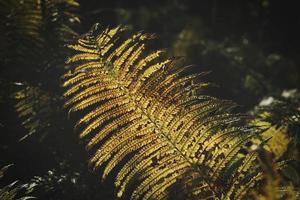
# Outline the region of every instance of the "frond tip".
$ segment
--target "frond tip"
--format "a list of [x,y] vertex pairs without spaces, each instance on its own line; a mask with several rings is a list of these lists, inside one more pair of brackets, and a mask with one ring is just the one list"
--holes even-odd
[[[129,38],[122,40],[122,33],[126,29],[120,26],[111,29],[107,28],[101,31],[97,25],[93,30],[79,39],[76,44],[68,45],[76,53],[66,61],[72,67],[65,77],[64,87],[66,88],[65,96],[70,97],[66,104],[71,107],[71,112],[81,110],[87,112],[76,125],[83,128],[80,137],[88,139],[87,149],[97,149],[91,159],[91,164],[96,168],[105,165],[103,178],[107,177],[113,170],[117,169],[115,185],[118,189],[118,197],[123,196],[128,187],[134,182],[135,186],[130,199],[164,199],[173,186],[179,182],[186,186],[193,187],[195,196],[205,198],[212,196],[217,199],[227,195],[232,198],[246,180],[259,174],[256,169],[248,170],[255,161],[256,157],[252,155],[246,155],[240,152],[256,133],[253,129],[244,125],[242,116],[231,114],[230,110],[234,107],[234,103],[199,94],[208,86],[199,80],[202,74],[187,75],[189,66],[185,67],[178,66],[178,59],[174,58],[163,59],[161,50],[144,54],[147,41],[153,39],[152,35],[141,33],[135,34]],[[230,171],[232,176],[229,180],[224,174]],[[189,179],[185,178],[187,173],[192,174]]]

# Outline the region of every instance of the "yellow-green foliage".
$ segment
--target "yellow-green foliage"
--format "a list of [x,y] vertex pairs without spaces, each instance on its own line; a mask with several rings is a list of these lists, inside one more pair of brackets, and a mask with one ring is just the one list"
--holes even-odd
[[[78,23],[79,19],[75,11],[79,5],[76,0],[49,0],[45,1],[37,0],[4,0],[0,2],[0,30],[4,32],[0,36],[0,58],[7,69],[3,71],[12,72],[13,76],[18,78],[19,89],[13,96],[16,101],[16,111],[21,118],[22,123],[28,132],[22,139],[36,132],[41,131],[44,137],[48,132],[45,128],[50,126],[49,121],[54,118],[51,114],[58,110],[55,106],[57,106],[57,99],[52,98],[55,94],[53,84],[59,87],[58,78],[61,74],[55,76],[54,72],[59,70],[48,70],[55,68],[63,67],[66,54],[66,49],[61,48],[68,42],[78,35],[73,30],[74,25]],[[46,76],[51,76],[53,80],[45,80]],[[34,81],[31,77],[35,77]]]
[[274,154],[274,158],[277,160],[281,158],[283,154],[287,152],[288,148],[289,143],[290,145],[291,140],[292,139],[288,137],[287,129],[286,127],[282,127],[276,128],[274,126],[270,126],[270,128],[261,134],[264,139],[269,139],[269,140],[266,144],[265,148]]
[[[261,128],[263,132],[259,135],[261,136],[261,140],[266,141],[267,141],[264,147],[267,151],[272,152],[273,156],[275,160],[279,160],[283,155],[283,154],[287,152],[288,148],[289,144],[290,146],[291,139],[288,135],[288,127],[284,126],[279,127],[273,126],[268,122],[262,120],[256,119],[250,123],[254,125]],[[258,143],[261,141],[257,139],[252,142],[256,143]]]
[[[24,193],[28,194],[29,192],[30,191],[26,191],[24,188],[25,185],[22,185],[18,184],[18,181],[15,181],[10,184],[4,186],[0,185],[0,199],[3,200],[16,200],[14,199],[23,200],[34,199],[33,197],[27,196],[20,197],[23,192],[24,195]],[[5,173],[5,171],[12,165],[8,165],[1,168],[0,169],[0,180],[2,179]]]
[[[269,152],[264,149],[259,149],[258,151],[259,163],[262,168],[264,180],[263,184],[259,187],[260,193],[256,191],[252,191],[253,195],[256,200],[294,200],[298,199],[299,195],[299,192],[297,192],[292,184],[289,184],[283,187],[281,181],[282,183],[281,177],[279,173],[278,168],[272,160],[273,155]],[[275,158],[277,156],[276,153],[281,152],[276,150],[275,153],[273,151],[272,153],[275,154]],[[267,145],[271,147],[274,143],[272,142]],[[283,163],[278,165],[284,166],[283,161]]]
[[80,111],[85,115],[76,123],[76,128],[83,128],[79,137],[88,141],[87,149],[94,152],[90,162],[95,168],[104,166],[103,177],[104,179],[116,168],[115,184],[118,189],[117,196],[122,197],[127,189],[134,185],[131,199],[166,199],[174,186],[181,184],[177,190],[179,196],[188,188],[188,198],[244,199],[248,192],[261,178],[261,173],[257,164],[257,158],[256,151],[247,151],[245,146],[256,134],[255,130],[243,124],[243,117],[236,114],[232,114],[230,110],[234,107],[233,103],[200,94],[207,85],[198,78],[204,74],[189,74],[188,70],[191,66],[179,66],[177,57],[165,59],[161,56],[163,51],[159,50],[145,54],[145,44],[154,37],[149,34],[137,33],[126,39],[122,39],[122,34],[126,29],[121,26],[99,30],[99,24],[96,24],[90,32],[82,37],[74,44],[68,46],[75,51],[74,55],[67,60],[67,64],[71,67],[64,77],[65,96],[70,97],[65,104],[71,107],[70,112]]
[[22,120],[22,124],[29,132],[19,140],[22,140],[35,133],[36,132],[43,132],[43,137],[47,134],[46,128],[50,125],[49,121],[50,116],[53,111],[51,107],[51,95],[37,87],[27,86],[14,94],[14,98],[16,99],[17,103],[15,104],[15,108],[19,118]]

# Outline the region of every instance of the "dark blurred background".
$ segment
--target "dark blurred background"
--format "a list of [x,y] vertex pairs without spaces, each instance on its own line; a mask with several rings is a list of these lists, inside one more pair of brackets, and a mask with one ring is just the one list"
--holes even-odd
[[103,2],[95,1],[81,1],[82,15],[86,30],[97,21],[105,25],[125,24],[131,27],[133,31],[143,30],[147,32],[153,32],[160,36],[156,43],[159,48],[167,48],[170,55],[185,56],[185,63],[198,65],[198,71],[212,71],[210,80],[216,83],[221,88],[214,94],[223,98],[232,99],[243,106],[253,106],[261,96],[277,89],[299,87],[299,58],[298,54],[299,46],[300,16],[297,11],[297,1],[265,0],[244,1],[232,0],[228,1],[210,0],[196,0],[132,1],[110,1]]
[[[112,1],[94,0],[79,0],[80,7],[77,12],[81,17],[81,23],[77,29],[80,34],[86,33],[94,23],[99,22],[104,26],[115,26],[119,24],[127,25],[131,32],[141,31],[155,33],[159,36],[157,40],[153,42],[151,48],[166,48],[169,56],[184,56],[183,64],[196,64],[195,71],[212,71],[205,79],[218,85],[207,91],[210,95],[235,101],[241,106],[241,111],[249,112],[265,97],[269,95],[280,95],[283,90],[294,89],[300,89],[300,56],[298,55],[300,47],[300,19],[298,1],[264,0],[151,0],[116,0]],[[23,182],[28,182],[35,176],[40,177],[40,185],[34,195],[42,199],[108,199],[114,199],[114,191],[111,179],[101,184],[98,172],[90,172],[87,166],[88,155],[84,149],[84,145],[79,143],[77,133],[72,128],[74,121],[67,119],[67,111],[63,110],[64,114],[56,116],[56,121],[60,118],[58,124],[50,124],[50,132],[42,141],[37,137],[30,137],[25,140],[18,142],[27,130],[21,126],[22,121],[18,117],[14,107],[14,101],[10,98],[4,77],[0,76],[3,83],[1,94],[0,135],[0,148],[1,166],[11,163],[15,163],[8,173],[7,182],[17,179]],[[45,82],[53,77],[44,77]]]

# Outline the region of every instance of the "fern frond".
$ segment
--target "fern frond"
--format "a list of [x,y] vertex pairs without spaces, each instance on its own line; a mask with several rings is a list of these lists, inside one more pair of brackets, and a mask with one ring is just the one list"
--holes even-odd
[[[52,114],[58,111],[57,99],[55,93],[59,88],[58,79],[63,69],[64,59],[68,53],[67,49],[62,46],[77,37],[77,33],[73,30],[76,24],[80,21],[75,11],[79,5],[76,0],[27,0],[23,1],[15,0],[0,1],[0,30],[4,32],[0,37],[1,48],[0,52],[1,61],[7,69],[5,70],[8,81],[24,82],[29,83],[18,91],[13,91],[17,96],[13,95],[16,100],[15,109],[22,121],[22,125],[29,131],[22,139],[27,137],[35,132],[42,132],[43,137],[50,131],[46,128],[50,126],[49,120],[53,119]],[[46,76],[54,78],[45,83]],[[52,70],[55,68],[60,70]]]
[[[71,66],[71,70],[66,73],[64,85],[67,89],[64,96],[71,98],[66,102],[66,106],[71,106],[70,112],[84,111],[85,115],[77,122],[76,127],[82,129],[80,137],[88,140],[87,149],[95,150],[90,162],[96,169],[105,165],[103,175],[104,179],[117,168],[115,185],[119,189],[117,195],[121,198],[133,182],[136,186],[131,194],[131,199],[162,199],[168,196],[168,190],[180,181],[185,185],[192,185],[194,195],[198,198],[208,198],[212,196],[216,199],[220,199],[228,193],[228,198],[235,196],[237,191],[250,179],[253,183],[257,183],[259,168],[254,168],[256,156],[241,153],[247,143],[256,135],[256,131],[244,123],[244,117],[230,112],[235,106],[232,102],[201,95],[201,91],[209,85],[198,79],[204,74],[197,74],[187,75],[189,66],[185,67],[180,67],[176,58],[162,58],[162,50],[151,52],[147,54],[143,53],[148,40],[153,39],[152,35],[140,33],[135,34],[128,39],[122,40],[122,32],[126,29],[121,27],[99,31],[99,25],[95,25],[92,31],[80,38],[77,43],[68,46],[76,52],[67,60],[67,64]],[[226,180],[224,173],[231,171],[233,178]],[[190,178],[184,179],[186,174],[193,174]],[[245,195],[246,189],[241,194]]]
[[[15,181],[5,186],[0,185],[0,199],[3,200],[13,200],[17,199],[24,200],[31,199],[35,199],[34,197],[30,196],[28,196],[30,192],[27,188],[26,190],[25,184],[23,185],[21,185],[17,182],[19,181]],[[6,165],[0,169],[0,181],[3,177],[5,172],[11,165]]]
[[48,133],[47,129],[51,124],[51,116],[54,111],[52,105],[54,103],[50,94],[37,87],[27,85],[22,89],[17,92],[13,95],[15,100],[16,100],[15,109],[19,117],[22,121],[22,126],[28,130],[28,133],[19,140],[24,140],[24,139],[37,132],[43,133],[40,137],[41,141]]
[[268,97],[269,101],[270,100],[269,104],[264,103],[264,99],[257,108],[257,113],[263,121],[266,121],[270,123],[276,127],[287,126],[299,126],[300,124],[300,92],[295,89],[293,90],[285,90],[282,92],[282,96],[274,97]]
[[261,135],[264,140],[268,140],[266,145],[266,149],[272,152],[277,160],[279,159],[291,149],[291,145],[294,145],[295,149],[299,151],[298,145],[299,143],[297,138],[299,137],[300,117],[300,96],[298,90],[284,90],[281,97],[269,97],[262,100],[259,105],[255,108],[254,112],[256,119],[252,123],[257,125],[264,131]]
[[[48,46],[50,42],[52,46],[62,46],[65,42],[69,42],[78,34],[71,29],[75,24],[79,22],[79,18],[75,13],[76,8],[79,6],[76,0],[52,0],[48,1],[30,0],[22,1],[14,0],[0,1],[0,28],[5,34],[0,37],[3,49],[1,49],[4,57],[11,59],[11,62],[23,65],[28,62],[32,65],[33,61],[35,61],[35,66],[42,53],[43,54],[50,50]],[[14,55],[19,55],[12,58],[11,51],[7,51],[7,49],[15,49]],[[49,36],[48,32],[52,33],[50,37]]]

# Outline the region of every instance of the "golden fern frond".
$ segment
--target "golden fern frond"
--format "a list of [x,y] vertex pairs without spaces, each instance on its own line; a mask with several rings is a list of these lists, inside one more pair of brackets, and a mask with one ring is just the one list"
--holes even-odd
[[[162,50],[151,52],[145,55],[145,48],[147,41],[152,39],[153,35],[138,32],[127,39],[122,40],[122,33],[126,28],[119,26],[115,28],[107,28],[102,31],[97,23],[90,32],[80,38],[76,43],[68,46],[76,53],[66,61],[71,66],[71,70],[64,75],[65,81],[63,85],[66,89],[65,96],[72,97],[66,102],[66,106],[71,106],[70,112],[82,111],[86,113],[75,126],[82,129],[80,138],[88,140],[87,149],[95,151],[90,161],[94,168],[105,166],[103,173],[104,179],[117,168],[115,184],[118,189],[118,197],[123,196],[125,192],[132,184],[136,185],[131,193],[131,199],[165,199],[169,195],[168,191],[175,185],[181,181],[184,186],[192,187],[194,197],[201,198],[207,198],[212,197],[216,199],[237,197],[242,198],[251,187],[261,178],[258,167],[256,167],[257,157],[255,153],[245,153],[246,145],[256,134],[254,129],[245,125],[243,116],[231,113],[232,108],[236,106],[231,102],[199,94],[208,84],[200,81],[203,74],[189,74],[188,69],[192,66],[180,67],[178,64],[179,58],[162,58]],[[242,185],[252,180],[247,188]],[[224,175],[230,173],[229,179]]]

